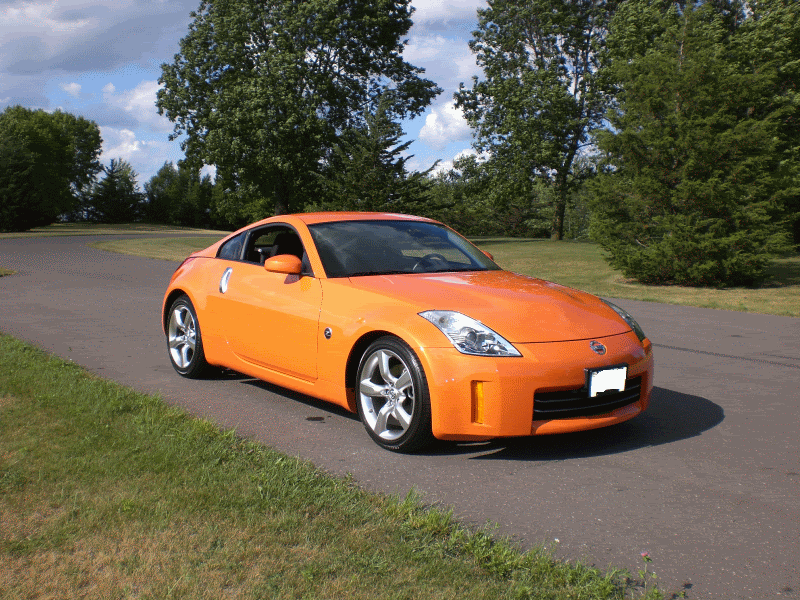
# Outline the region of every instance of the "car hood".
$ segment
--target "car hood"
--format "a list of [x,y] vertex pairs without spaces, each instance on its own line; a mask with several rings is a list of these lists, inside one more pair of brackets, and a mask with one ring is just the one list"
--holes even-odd
[[393,298],[404,304],[411,304],[416,312],[428,310],[450,310],[459,312],[477,320],[494,330],[512,343],[531,343],[589,339],[628,332],[630,328],[618,315],[595,296],[549,282],[505,271],[485,271],[480,272],[369,276],[351,278],[351,283],[355,288]]

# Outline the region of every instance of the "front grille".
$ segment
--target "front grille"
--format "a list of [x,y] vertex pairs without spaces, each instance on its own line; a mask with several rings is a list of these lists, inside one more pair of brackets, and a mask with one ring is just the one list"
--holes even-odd
[[537,392],[534,396],[534,409],[533,420],[545,420],[598,415],[606,413],[630,404],[640,399],[642,376],[626,380],[626,387],[624,391],[613,391],[599,394],[593,398],[589,398],[586,387],[572,390],[551,392]]

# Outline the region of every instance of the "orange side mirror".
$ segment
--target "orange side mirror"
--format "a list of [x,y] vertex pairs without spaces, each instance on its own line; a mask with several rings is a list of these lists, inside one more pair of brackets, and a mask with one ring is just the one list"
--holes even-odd
[[302,263],[300,259],[292,255],[283,254],[272,257],[265,261],[264,266],[267,271],[278,273],[299,275],[302,270]]
[[494,261],[494,258],[492,254],[487,251],[483,250],[480,251],[490,259],[490,260]]

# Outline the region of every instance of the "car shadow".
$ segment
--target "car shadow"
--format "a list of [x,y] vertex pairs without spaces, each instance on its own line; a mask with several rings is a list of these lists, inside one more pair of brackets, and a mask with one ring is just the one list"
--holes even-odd
[[[321,400],[311,396],[272,384],[262,380],[252,378],[244,375],[240,382],[289,399],[307,406],[307,407],[316,411],[320,411],[348,418],[356,422],[360,422],[358,415],[347,410],[335,404]],[[316,420],[319,415],[316,413],[307,417],[307,420]]]
[[482,444],[442,443],[436,445],[428,454],[435,455],[458,454],[475,454],[471,459],[533,460],[545,461],[582,458],[615,454],[646,447],[662,445],[697,436],[721,423],[725,416],[722,407],[704,398],[657,387],[652,392],[650,405],[646,411],[633,419],[617,425],[589,431],[565,434],[493,440]]
[[[485,442],[467,443],[438,441],[430,448],[416,454],[424,456],[470,455],[470,459],[536,460],[543,461],[574,459],[615,454],[646,447],[663,445],[698,436],[721,423],[725,416],[722,407],[704,398],[662,388],[654,387],[648,410],[632,419],[617,425],[588,431],[565,434],[496,439]],[[312,410],[306,420],[318,420],[326,413],[343,417],[358,423],[358,416],[334,404],[260,380],[242,376],[239,382],[292,400],[305,405]]]

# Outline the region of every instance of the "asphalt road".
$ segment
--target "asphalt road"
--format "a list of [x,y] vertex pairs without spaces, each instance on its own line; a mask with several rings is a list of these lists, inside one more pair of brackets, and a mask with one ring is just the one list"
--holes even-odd
[[356,417],[321,402],[234,374],[213,381],[188,381],[176,376],[169,363],[159,321],[160,300],[176,263],[106,253],[86,247],[95,237],[0,239],[0,265],[18,271],[17,275],[0,278],[0,329],[71,360],[100,375],[144,391],[159,393],[168,401],[291,454],[305,457],[333,474],[351,473],[365,488],[402,495],[414,487],[427,501],[452,506],[460,519],[477,524],[496,522],[500,533],[511,535],[526,546],[543,544],[565,559],[578,559],[601,568],[616,566],[638,571],[645,550],[666,594],[685,592],[688,598],[759,599],[800,597],[800,319],[690,308],[622,300],[618,303],[635,315],[655,344],[656,384],[649,412],[629,422],[595,432],[474,444],[443,444],[428,454],[405,456],[383,451],[370,441]]

